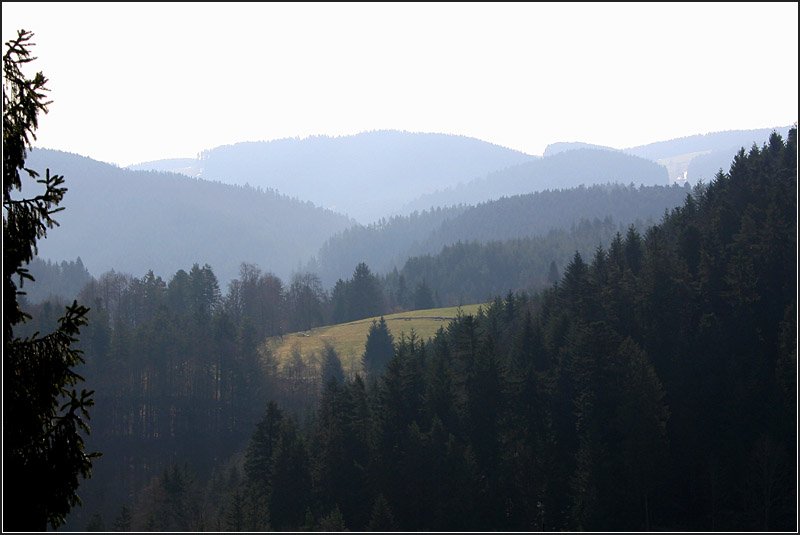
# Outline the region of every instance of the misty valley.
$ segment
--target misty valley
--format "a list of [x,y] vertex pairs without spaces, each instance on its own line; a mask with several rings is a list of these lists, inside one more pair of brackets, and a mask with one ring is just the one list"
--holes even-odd
[[773,130],[725,132],[620,150],[575,143],[553,143],[542,157],[531,157],[469,138],[384,131],[342,138],[320,138],[220,147],[195,160],[168,160],[122,168],[56,150],[32,149],[25,165],[66,175],[69,186],[56,227],[39,243],[19,300],[32,318],[14,328],[17,337],[51,332],[72,299],[90,308],[76,343],[85,361],[75,369],[94,392],[85,450],[100,452],[62,529],[158,531],[482,531],[790,529],[796,516],[796,127]]

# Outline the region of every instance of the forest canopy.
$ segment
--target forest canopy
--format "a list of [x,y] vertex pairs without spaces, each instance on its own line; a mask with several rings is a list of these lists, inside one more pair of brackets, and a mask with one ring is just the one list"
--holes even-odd
[[[429,341],[410,333],[389,338],[376,321],[365,341],[362,370],[343,370],[334,349],[279,362],[261,342],[270,336],[346,318],[383,313],[366,305],[400,306],[396,284],[405,273],[406,307],[419,290],[421,302],[444,295],[442,280],[426,270],[418,286],[405,270],[381,279],[362,264],[328,296],[312,274],[295,277],[287,287],[280,279],[248,264],[223,294],[211,267],[196,265],[165,280],[150,272],[140,279],[110,272],[85,287],[79,299],[92,305],[91,321],[80,341],[88,359],[83,371],[98,390],[91,444],[113,459],[86,484],[86,493],[107,505],[94,510],[109,524],[129,517],[132,529],[215,530],[556,530],[792,530],[796,517],[796,298],[796,128],[785,141],[776,133],[762,146],[738,153],[728,171],[684,193],[684,201],[651,227],[608,228],[608,244],[572,254],[561,267],[550,259],[541,265],[541,286],[500,294],[474,315],[461,314]],[[461,245],[441,253],[463,271],[453,277],[464,282],[486,270],[470,266],[486,247],[488,272],[501,272],[502,250],[514,259],[524,240]]]

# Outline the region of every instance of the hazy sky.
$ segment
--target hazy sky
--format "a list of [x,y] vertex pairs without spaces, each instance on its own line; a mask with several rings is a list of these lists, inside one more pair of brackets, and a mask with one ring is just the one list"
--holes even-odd
[[21,28],[34,31],[38,59],[33,66],[48,76],[53,102],[48,115],[40,119],[37,145],[64,150],[123,165],[168,157],[194,157],[202,150],[229,143],[315,135],[341,135],[383,129],[460,134],[539,155],[550,142],[582,141],[621,148],[678,137],[723,130],[791,125],[798,117],[798,3],[625,4],[453,3],[430,4],[120,3],[2,3],[2,31],[4,44]]

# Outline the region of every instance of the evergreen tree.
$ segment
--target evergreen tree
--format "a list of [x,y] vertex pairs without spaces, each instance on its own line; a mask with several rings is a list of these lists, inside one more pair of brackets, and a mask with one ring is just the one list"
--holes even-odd
[[396,304],[402,309],[406,308],[408,299],[408,290],[405,276],[399,273],[398,278],[397,287],[395,297]]
[[331,322],[334,324],[343,323],[350,320],[350,283],[339,278],[335,284],[331,294]]
[[397,530],[397,526],[390,506],[383,494],[379,494],[375,499],[369,524],[367,529],[374,532],[378,531],[385,532]]
[[624,243],[624,253],[626,265],[634,274],[638,274],[641,265],[642,255],[642,249],[641,236],[633,225],[630,225],[627,232]]
[[413,299],[414,303],[414,310],[420,310],[435,308],[432,292],[423,279],[417,286],[415,290]]
[[115,520],[113,526],[113,530],[119,532],[127,532],[131,531],[132,519],[131,513],[129,508],[124,504],[121,509],[119,514]]
[[248,526],[254,530],[264,530],[269,523],[268,500],[272,489],[275,466],[275,456],[284,417],[282,412],[272,400],[268,405],[262,420],[259,422],[247,448],[245,460],[245,472],[247,480],[248,498],[253,507],[247,519]]
[[393,337],[389,331],[385,319],[381,316],[379,323],[373,320],[368,333],[364,353],[362,357],[362,366],[370,382],[374,382],[383,372],[394,353],[394,342]]
[[348,459],[346,459],[345,444],[345,392],[343,387],[335,381],[326,381],[318,408],[313,437],[313,448],[312,471],[314,486],[323,508],[333,507],[340,498],[339,486],[344,484],[348,475]]
[[384,307],[383,299],[380,284],[377,278],[371,272],[368,266],[362,262],[357,265],[350,283],[349,292],[349,306],[348,321],[367,317],[376,316],[382,312]]
[[319,531],[328,532],[336,532],[347,531],[342,514],[337,505],[331,512],[320,520],[319,525]]
[[295,274],[286,296],[289,319],[289,325],[288,330],[292,332],[309,330],[323,324],[323,302],[325,298],[319,277],[311,273]]
[[245,523],[244,510],[244,499],[237,489],[231,498],[229,507],[227,509],[225,516],[225,521],[226,531],[240,532],[244,530]]
[[297,430],[291,419],[283,419],[279,439],[275,447],[273,458],[274,470],[272,477],[269,505],[270,524],[274,529],[285,531],[303,524],[306,508],[310,505],[311,491],[311,480],[309,459],[304,440]]
[[435,419],[439,421],[443,428],[451,432],[456,430],[458,424],[456,406],[456,391],[454,381],[451,358],[445,332],[441,327],[434,338],[433,351],[430,360],[428,376],[425,385],[426,389],[424,399],[428,419],[432,421]]
[[86,527],[86,531],[91,532],[105,532],[106,530],[104,522],[101,515],[96,513],[90,519]]
[[554,285],[558,283],[560,279],[560,275],[554,259],[550,264],[548,269],[547,280],[547,284]]
[[339,356],[332,344],[326,342],[323,351],[323,358],[321,370],[321,382],[323,386],[332,381],[341,384],[344,382],[344,373]]
[[72,507],[81,502],[76,493],[80,477],[89,478],[94,454],[85,453],[83,434],[88,432],[88,408],[93,405],[92,392],[76,387],[84,379],[73,369],[83,362],[82,352],[74,347],[80,327],[85,326],[88,309],[74,302],[66,310],[55,331],[43,337],[18,338],[14,333],[15,327],[31,317],[22,310],[14,277],[19,277],[20,287],[25,279],[33,279],[24,267],[36,254],[37,242],[57,223],[52,217],[65,195],[64,178],[46,171],[44,179],[35,180],[44,187],[44,192],[33,198],[14,198],[12,190],[22,190],[21,170],[34,180],[39,176],[36,171],[25,168],[25,159],[38,125],[38,113],[47,111],[46,90],[47,80],[40,71],[31,79],[25,78],[20,67],[34,59],[30,54],[32,33],[20,30],[16,38],[6,43],[7,49],[3,57],[3,278],[3,357],[4,361],[3,414],[4,484],[14,492],[4,492],[4,527],[13,530],[44,531],[48,524],[53,528],[59,527]]

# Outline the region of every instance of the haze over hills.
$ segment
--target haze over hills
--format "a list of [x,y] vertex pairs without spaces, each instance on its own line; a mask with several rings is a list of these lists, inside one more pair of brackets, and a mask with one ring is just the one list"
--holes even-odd
[[127,166],[127,169],[138,171],[153,171],[177,173],[186,175],[195,178],[199,178],[202,170],[198,160],[191,158],[174,158],[172,159],[164,159]]
[[681,204],[689,191],[688,186],[671,185],[635,186],[620,184],[599,184],[591,186],[559,190],[547,190],[530,194],[512,196],[471,206],[461,205],[413,213],[408,216],[396,216],[377,224],[365,226],[355,225],[336,234],[326,241],[307,269],[319,274],[324,285],[332,286],[338,278],[348,278],[357,262],[365,261],[375,272],[384,273],[402,266],[410,256],[439,253],[443,247],[462,242],[482,242],[511,240],[543,235],[554,229],[569,229],[583,220],[601,219],[612,216],[615,228],[622,226],[623,231],[630,223],[656,223],[665,212]]
[[503,197],[553,189],[560,189],[612,182],[627,184],[668,185],[668,175],[666,169],[653,161],[611,150],[580,148],[559,153],[492,173],[465,183],[430,194],[422,195],[404,207],[404,211],[422,210],[434,206],[442,206],[458,204],[475,204]]
[[[70,190],[58,219],[65,225],[40,244],[44,253],[53,237],[68,229],[78,233],[66,250],[92,264],[84,244],[114,255],[111,267],[142,273],[144,268],[119,267],[134,255],[171,281],[166,291],[150,278],[121,283],[118,302],[103,305],[99,283],[83,295],[96,312],[84,338],[87,384],[99,385],[91,447],[104,452],[106,461],[83,490],[91,507],[111,519],[126,502],[156,518],[172,518],[150,502],[155,484],[196,479],[206,489],[221,463],[247,456],[247,442],[270,395],[301,421],[311,411],[345,399],[336,392],[362,392],[363,408],[379,386],[350,387],[335,351],[303,356],[288,336],[289,358],[279,367],[264,340],[269,318],[275,318],[273,337],[303,305],[327,319],[364,302],[384,305],[374,313],[481,302],[503,294],[476,317],[455,313],[455,322],[422,351],[402,337],[399,346],[389,346],[395,393],[407,379],[422,381],[416,392],[434,392],[423,382],[438,375],[443,385],[463,385],[462,400],[481,390],[471,378],[470,362],[480,364],[475,377],[493,377],[492,397],[472,407],[504,403],[518,411],[495,438],[495,445],[516,434],[515,422],[530,421],[529,407],[549,406],[563,422],[573,417],[576,402],[600,392],[584,379],[598,376],[596,362],[611,362],[599,376],[628,378],[601,385],[611,396],[626,393],[623,412],[664,396],[660,386],[644,397],[637,393],[642,362],[655,370],[643,348],[623,358],[615,346],[638,338],[666,371],[677,400],[690,400],[677,415],[693,425],[692,414],[713,405],[718,392],[747,392],[752,383],[762,387],[736,402],[747,407],[769,398],[775,378],[788,385],[793,335],[792,270],[792,229],[796,228],[796,132],[791,151],[777,139],[731,168],[731,174],[686,198],[690,185],[664,184],[665,168],[623,152],[581,148],[557,153],[534,163],[571,161],[589,177],[601,176],[610,169],[591,169],[598,162],[622,162],[621,168],[651,170],[660,183],[651,185],[599,184],[516,195],[478,204],[441,208],[361,228],[342,216],[266,190],[216,183],[163,172],[128,171],[57,151],[35,150],[27,164],[67,175]],[[297,245],[316,229],[318,242],[339,223],[343,230],[321,248],[341,265],[366,260],[376,268],[386,259],[407,257],[399,268],[377,278],[366,270],[327,294],[315,285],[287,287],[253,269],[247,283],[234,285],[215,307],[203,275],[168,276],[193,262],[210,263],[219,274],[217,260],[248,261],[285,275],[270,264],[276,257],[290,267],[303,251]],[[488,435],[464,433],[460,451],[450,447],[470,417],[468,412],[454,420],[448,433],[418,432],[419,426],[402,424],[404,444],[424,444],[438,433],[438,451],[456,451],[466,475],[474,468],[473,446]],[[581,453],[570,427],[539,447],[543,458],[562,444],[575,444],[549,485],[568,480]],[[536,388],[550,380],[557,388],[543,404],[518,402],[519,377]],[[532,177],[569,183],[574,175],[530,172],[530,163],[500,185],[528,187]],[[325,429],[317,425],[297,445],[298,457],[326,462],[316,439]],[[368,379],[382,372],[369,367],[369,336],[353,345],[351,375],[363,361]],[[772,365],[754,369],[751,348],[764,346],[764,333],[771,333]],[[675,432],[668,444],[682,444],[686,465],[694,471],[697,442]],[[327,381],[326,363],[338,363],[343,388]],[[377,405],[385,416],[370,427],[377,430],[403,412]],[[176,457],[198,470],[185,478],[170,465]],[[440,499],[435,496],[408,507],[409,518]],[[365,446],[362,466],[376,470],[378,456]],[[499,454],[480,477],[491,478],[491,467],[518,461]],[[525,356],[529,367],[524,376],[509,375]],[[648,230],[646,225],[686,199],[684,204]],[[760,384],[738,372],[752,367],[764,380]],[[617,488],[619,469],[604,480],[608,490]],[[295,495],[314,496],[313,477]],[[623,238],[614,236],[633,220],[642,221]],[[728,454],[730,474],[740,462],[738,450]],[[731,355],[738,360],[719,374],[713,372]],[[769,421],[791,421],[780,406]],[[686,388],[687,381],[711,377],[712,383]],[[637,416],[618,428],[624,430],[649,419]],[[415,394],[396,407],[410,407],[424,397]],[[728,411],[718,421],[735,421],[740,411]],[[394,503],[414,481],[397,486]],[[697,422],[700,438],[712,417]],[[234,504],[238,491],[231,486],[226,504]],[[712,392],[695,404],[691,392]],[[754,422],[764,421],[761,409],[749,413]],[[593,451],[606,451],[607,443],[598,438]],[[200,504],[220,502],[217,490]],[[272,488],[290,488],[291,479],[278,481]],[[757,174],[775,171],[775,179],[760,180]],[[293,459],[272,455],[276,467]],[[536,525],[526,518],[508,529]],[[308,331],[326,319],[287,332]],[[405,474],[401,462],[385,472]],[[153,266],[164,260],[177,263],[177,268]],[[727,433],[731,437],[743,436],[744,425]],[[686,368],[711,354],[704,367]],[[503,473],[520,473],[518,466],[508,464]],[[429,306],[416,304],[427,289]],[[749,442],[756,446],[763,436],[753,432]],[[651,466],[663,466],[665,456],[653,458]],[[356,465],[351,458],[330,468]],[[470,487],[457,481],[449,492]],[[718,378],[733,377],[739,382],[717,383]],[[299,523],[309,509],[297,507]],[[427,366],[439,359],[441,373]],[[415,318],[406,313],[401,321],[410,325]],[[790,425],[777,436],[792,437]],[[484,503],[468,496],[459,503]],[[504,516],[506,499],[495,509]],[[629,461],[620,453],[618,467]]]
[[130,168],[181,171],[189,167],[198,177],[232,184],[248,184],[272,189],[346,214],[363,223],[369,223],[396,211],[405,203],[422,194],[432,192],[507,167],[535,159],[536,157],[483,141],[462,136],[430,133],[414,133],[386,130],[339,137],[317,136],[301,139],[285,139],[263,142],[248,142],[214,148],[203,152],[195,162],[187,159],[159,161],[135,165]]
[[[623,150],[624,152],[653,160],[658,160],[694,152],[726,150],[732,147],[749,149],[754,143],[761,147],[769,137],[773,130],[778,132],[782,137],[786,137],[791,126],[782,126],[769,128],[742,130],[734,130],[694,135],[632,147]],[[724,170],[730,166],[730,160]]]
[[543,157],[552,156],[559,153],[571,150],[584,149],[611,150],[618,150],[611,147],[587,143],[581,142],[556,142],[548,145],[544,150]]
[[79,156],[55,150],[35,149],[28,156],[27,165],[43,174],[46,167],[66,178],[67,192],[61,205],[66,208],[54,217],[62,225],[49,231],[47,238],[39,242],[39,257],[58,261],[79,257],[94,275],[113,269],[141,276],[151,269],[158,275],[168,276],[195,263],[211,265],[223,289],[229,280],[237,276],[241,261],[252,262],[285,278],[304,259],[315,253],[328,236],[351,225],[353,221],[343,215],[271,191],[195,179],[172,173],[127,170]]
[[709,182],[720,169],[727,171],[734,156],[742,147],[747,151],[755,144],[760,147],[770,135],[773,130],[780,134],[783,138],[787,137],[790,126],[746,130],[735,130],[696,135],[624,149],[624,152],[657,161],[668,169],[671,181],[685,179],[692,183],[699,181]]
[[544,152],[544,157],[572,150],[591,148],[619,151],[651,160],[667,168],[671,182],[678,180],[687,180],[692,183],[702,180],[707,182],[712,179],[720,169],[726,170],[737,151],[743,147],[748,151],[754,143],[760,147],[774,129],[785,139],[790,126],[744,130],[734,130],[694,135],[622,149],[618,149],[580,142],[559,142],[548,145]]
[[[766,129],[706,134],[651,144],[622,151],[575,142],[550,145],[544,158],[533,157],[473,139],[457,136],[380,131],[339,138],[321,137],[230,145],[205,152],[199,159],[160,160],[139,166],[157,168],[159,172],[124,169],[58,151],[38,149],[30,154],[29,163],[40,170],[47,166],[67,177],[66,210],[57,217],[64,227],[54,229],[40,247],[41,258],[59,261],[80,258],[94,275],[114,268],[140,276],[150,269],[166,274],[198,262],[210,264],[223,284],[237,276],[240,263],[247,260],[284,278],[302,267],[318,273],[328,288],[336,279],[348,276],[357,263],[364,260],[379,274],[401,265],[409,255],[432,254],[457,241],[514,239],[564,228],[581,219],[614,215],[617,224],[660,217],[664,209],[680,203],[682,194],[638,210],[618,211],[632,194],[623,189],[591,189],[591,185],[608,183],[666,185],[669,181],[667,168],[643,156],[655,158],[713,177],[718,157],[731,158],[736,149],[719,149],[734,143],[747,147],[763,141]],[[375,225],[350,227],[356,223],[342,215],[315,206],[305,197],[301,202],[271,189],[257,189],[255,183],[280,176],[271,185],[303,191],[313,198],[339,199],[353,207],[359,204],[382,217]],[[596,205],[576,211],[572,205],[553,211],[570,194],[551,191],[529,200],[530,193],[566,189],[585,184],[598,196]],[[253,186],[236,186],[185,176],[190,174],[226,176]],[[401,201],[443,184],[458,184],[420,197],[400,208]],[[469,181],[470,174],[494,165],[494,171]],[[413,215],[385,220],[391,213]],[[515,166],[503,167],[506,163],[523,160]],[[183,170],[183,174],[165,173],[169,170]]]
[[[208,149],[195,158],[165,159],[133,165],[129,169],[169,171],[226,183],[268,188],[347,214],[365,225],[396,214],[401,215],[434,207],[478,203],[507,196],[551,189],[610,182],[645,184],[664,184],[677,181],[710,180],[718,169],[726,166],[741,146],[749,147],[766,139],[772,128],[703,134],[621,149],[580,142],[559,142],[549,145],[541,158],[468,137],[433,133],[413,133],[390,130],[376,131],[338,137],[319,136],[239,143]],[[789,127],[779,127],[778,132],[785,136]]]

